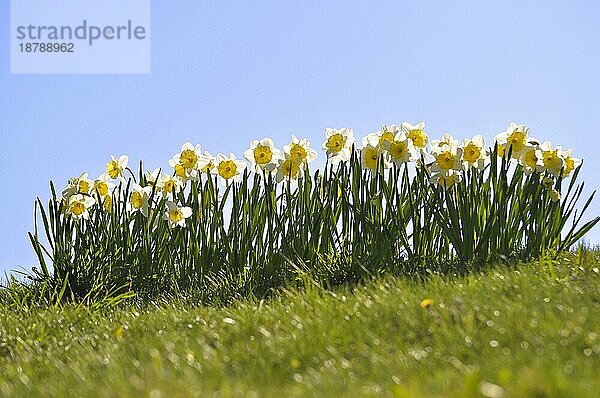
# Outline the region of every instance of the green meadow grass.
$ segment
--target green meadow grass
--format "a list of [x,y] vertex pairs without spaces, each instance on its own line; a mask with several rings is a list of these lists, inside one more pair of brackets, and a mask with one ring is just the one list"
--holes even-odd
[[[0,396],[111,396],[189,397],[230,396],[281,397],[312,396],[467,397],[596,397],[600,387],[600,252],[580,250],[555,260],[545,259],[517,266],[497,266],[465,276],[433,275],[423,281],[386,275],[358,285],[324,289],[308,282],[302,292],[286,292],[264,301],[245,300],[221,307],[196,305],[180,298],[144,304],[129,301],[115,305],[48,307],[25,306],[17,309],[7,289],[0,291]],[[421,304],[424,298],[434,302],[426,309]]]

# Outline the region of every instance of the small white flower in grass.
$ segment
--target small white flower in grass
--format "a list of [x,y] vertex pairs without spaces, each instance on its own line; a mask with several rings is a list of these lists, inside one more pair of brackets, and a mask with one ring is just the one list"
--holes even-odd
[[355,140],[352,129],[346,128],[337,129],[327,128],[325,130],[326,140],[321,147],[326,151],[329,160],[335,165],[342,161],[346,162],[350,160],[352,146]]
[[565,163],[563,156],[562,148],[559,146],[553,149],[551,142],[547,141],[542,144],[538,150],[537,156],[541,158],[541,166],[538,166],[540,170],[550,174],[555,177],[557,177],[560,175]]
[[100,197],[104,197],[110,195],[115,185],[111,181],[111,179],[108,173],[102,173],[94,182],[94,190]]
[[278,164],[276,176],[276,180],[278,183],[287,180],[295,180],[300,177],[303,169],[304,163],[299,163],[294,160],[289,154],[285,154],[285,157],[278,160]]
[[406,135],[406,137],[412,141],[414,147],[419,150],[424,150],[427,144],[428,140],[428,135],[424,132],[425,126],[425,122],[420,122],[415,125],[413,125],[407,122],[401,122],[401,129]]
[[562,173],[563,178],[568,176],[576,169],[582,164],[582,160],[578,158],[571,157],[572,151],[570,148],[569,150],[563,151],[564,166],[563,175]]
[[244,152],[244,156],[252,165],[253,170],[258,173],[264,170],[267,171],[273,171],[277,166],[277,161],[282,153],[274,145],[273,140],[269,138],[265,138],[260,141],[256,140],[250,141],[250,148]]
[[390,167],[390,163],[386,154],[381,150],[379,146],[373,146],[368,144],[360,150],[361,158],[361,162],[363,169],[368,169],[374,172],[378,172],[380,163],[382,163],[383,168],[386,169]]
[[89,219],[89,209],[97,202],[94,198],[88,195],[79,194],[75,194],[70,197],[67,202],[67,205],[65,210],[65,214],[69,216],[75,220],[85,219]]
[[219,153],[215,160],[215,167],[211,171],[212,175],[217,175],[221,177],[226,185],[227,185],[234,181],[240,181],[243,172],[246,167],[246,162],[242,160],[237,160],[232,152],[227,158],[224,154]]
[[112,179],[119,178],[124,178],[124,172],[127,167],[128,163],[128,156],[122,155],[117,159],[111,154],[111,160],[107,163],[106,168],[106,172]]
[[309,163],[313,161],[317,158],[317,152],[310,147],[310,142],[306,139],[299,139],[294,135],[292,135],[292,140],[290,144],[284,146],[284,154],[288,155],[293,161],[299,164],[304,163]]
[[532,141],[535,142],[536,140],[529,136],[529,128],[524,125],[518,125],[515,123],[511,122],[506,130],[496,135],[495,140],[498,145],[498,156],[504,156],[505,152],[511,150],[511,157],[515,159],[519,159],[528,142]]
[[488,158],[486,152],[485,146],[485,142],[482,135],[476,135],[471,139],[464,139],[462,147],[462,158],[465,168],[471,167],[475,167],[481,170],[485,167]]
[[439,185],[443,187],[448,188],[458,183],[462,180],[462,175],[460,171],[454,170],[449,170],[445,172],[440,172],[433,174],[430,178],[430,182]]
[[165,196],[170,194],[174,195],[178,190],[182,188],[184,184],[180,178],[176,176],[170,176],[163,173],[159,178],[156,186],[158,191]]
[[398,132],[398,127],[394,124],[389,126],[385,125],[382,126],[381,130],[371,133],[366,136],[362,138],[362,143],[363,147],[370,145],[374,147],[378,147],[383,150],[386,150],[385,143],[393,141],[395,137]]
[[524,174],[529,175],[535,171],[540,169],[543,165],[541,154],[537,145],[532,145],[528,143],[521,152],[519,159],[519,163],[523,168]]
[[142,187],[136,183],[133,185],[129,200],[130,208],[132,212],[141,212],[146,218],[149,212],[150,204],[149,200],[152,193],[152,187],[150,186]]
[[173,202],[167,201],[166,203],[167,209],[164,215],[164,219],[168,221],[170,227],[173,228],[178,226],[185,227],[186,223],[186,219],[192,215],[192,209],[189,207],[180,207]]
[[391,141],[383,140],[383,145],[390,157],[391,161],[397,165],[400,165],[407,162],[416,161],[419,157],[418,151],[415,148],[412,140],[408,139],[404,130],[396,133]]

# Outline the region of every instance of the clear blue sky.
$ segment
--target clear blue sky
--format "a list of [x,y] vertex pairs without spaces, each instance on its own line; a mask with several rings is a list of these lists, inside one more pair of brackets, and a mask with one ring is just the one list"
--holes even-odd
[[[309,138],[315,147],[322,143],[324,127],[352,127],[359,136],[374,130],[384,123],[425,120],[431,137],[448,131],[463,139],[481,131],[488,141],[512,121],[529,125],[534,136],[573,148],[577,156],[585,159],[583,176],[590,191],[599,185],[600,160],[598,153],[600,118],[600,2],[589,1],[403,1],[325,1],[321,2],[154,0],[152,12],[152,73],[148,75],[11,75],[9,57],[9,1],[0,2],[0,198],[0,271],[36,265],[25,233],[31,229],[34,197],[48,198],[50,178],[60,186],[70,177],[87,170],[94,177],[101,172],[109,155],[127,153],[134,164],[141,158],[148,167],[167,167],[167,161],[188,139],[213,152],[233,152],[240,156],[250,140],[271,136],[279,147],[287,142],[291,133]],[[600,196],[590,210],[590,215],[600,214]],[[600,242],[598,228],[588,236],[592,241]]]

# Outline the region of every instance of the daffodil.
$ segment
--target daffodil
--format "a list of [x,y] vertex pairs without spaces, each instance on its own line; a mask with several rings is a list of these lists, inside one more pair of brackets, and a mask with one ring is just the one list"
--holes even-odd
[[543,165],[539,150],[538,146],[536,144],[535,146],[528,143],[521,152],[519,159],[519,163],[523,168],[524,174],[528,175],[539,169]]
[[210,152],[206,151],[201,155],[199,157],[199,163],[200,171],[207,174],[210,174],[212,169],[215,167],[215,158]]
[[106,168],[106,172],[110,177],[110,178],[114,179],[119,177],[124,178],[124,172],[127,167],[128,163],[128,156],[122,155],[117,159],[111,155],[111,160],[107,163]]
[[159,178],[156,186],[160,193],[164,195],[168,195],[170,194],[174,195],[179,189],[183,187],[183,183],[181,179],[177,176],[170,176],[163,173]]
[[553,188],[554,184],[554,180],[552,178],[545,176],[546,177],[542,177],[541,182],[544,187],[549,190]]
[[415,148],[420,150],[424,150],[428,142],[428,135],[424,132],[425,126],[425,122],[420,122],[415,125],[413,125],[407,122],[401,122],[401,130],[405,133],[407,138],[411,140]]
[[536,140],[529,137],[529,128],[524,125],[518,125],[512,122],[511,122],[506,130],[496,135],[495,139],[498,144],[498,156],[504,156],[505,152],[509,150],[511,151],[511,157],[515,159],[519,159],[523,150],[524,150],[530,140]]
[[182,145],[180,153],[174,155],[172,159],[175,163],[181,165],[184,169],[189,170],[198,170],[198,159],[201,154],[201,147],[199,144],[195,145],[189,142],[187,142]]
[[389,141],[387,140],[383,141],[384,147],[388,154],[391,161],[397,165],[401,165],[403,163],[414,161],[418,159],[419,155],[415,148],[412,140],[407,138],[405,131],[401,131],[396,133],[393,139]]
[[161,174],[161,170],[160,168],[156,168],[152,171],[146,171],[145,175],[146,185],[147,186],[153,187],[157,185],[159,179]]
[[94,198],[88,195],[78,194],[73,195],[68,199],[66,208],[65,209],[65,214],[69,216],[75,220],[85,219],[89,219],[89,209],[97,202]]
[[375,146],[368,144],[360,150],[362,167],[365,169],[368,169],[374,172],[378,172],[378,167],[380,163],[384,169],[389,168],[390,164],[385,153],[380,149],[379,145]]
[[576,169],[582,164],[582,160],[578,158],[571,157],[572,151],[570,148],[569,150],[563,151],[562,155],[564,160],[563,178],[568,176]]
[[304,163],[296,161],[291,155],[286,153],[283,158],[278,159],[278,164],[276,176],[276,180],[278,183],[287,180],[293,181],[300,177],[302,171],[304,166]]
[[552,189],[548,191],[548,195],[552,202],[556,202],[560,200],[561,196],[559,192],[555,189]]
[[79,194],[88,194],[92,191],[93,184],[88,178],[88,173],[84,172],[78,177],[71,178],[67,183],[67,186],[63,189],[62,194],[62,198],[69,199],[72,195]]
[[352,129],[346,128],[337,129],[327,128],[325,130],[326,140],[321,147],[326,151],[329,160],[335,165],[341,161],[345,162],[350,160],[351,148],[355,141]]
[[268,171],[272,171],[276,168],[278,159],[281,153],[274,145],[273,141],[269,138],[265,138],[260,141],[256,140],[250,141],[250,148],[244,152],[244,156],[252,165],[252,167],[255,172]]
[[440,172],[433,174],[430,178],[430,182],[439,185],[443,187],[448,188],[461,181],[462,179],[462,175],[460,171],[454,170],[448,170],[445,172]]
[[292,140],[290,144],[284,146],[284,154],[288,155],[291,160],[299,164],[309,163],[313,161],[317,158],[317,152],[310,147],[310,142],[306,139],[299,139],[294,135],[292,135]]
[[362,138],[362,143],[363,147],[370,145],[374,147],[377,147],[383,150],[387,150],[385,146],[386,142],[392,142],[398,132],[397,126],[393,124],[389,126],[385,125],[382,126],[381,130],[371,133],[366,136]]
[[485,167],[487,160],[487,156],[485,146],[485,142],[482,135],[476,135],[471,139],[464,139],[462,146],[462,158],[465,168],[472,167],[477,168],[481,170]]
[[189,207],[180,207],[175,203],[171,201],[166,202],[167,209],[164,214],[163,218],[168,221],[170,227],[173,228],[178,226],[185,227],[186,223],[186,219],[192,215],[192,209]]
[[150,197],[152,194],[152,187],[150,186],[142,187],[136,183],[134,183],[132,189],[129,200],[130,208],[133,213],[138,211],[142,213],[146,218],[148,216],[148,212],[150,207]]
[[94,191],[101,197],[109,196],[114,186],[108,173],[102,173],[94,182]]
[[211,171],[212,174],[220,176],[223,180],[226,186],[232,182],[240,180],[243,172],[246,167],[246,162],[242,160],[237,160],[232,152],[228,157],[220,153],[216,157],[215,163],[215,167]]
[[537,156],[541,158],[541,169],[547,173],[551,174],[552,176],[557,177],[561,174],[562,170],[565,165],[565,162],[563,158],[562,148],[559,146],[553,148],[550,142],[547,141],[542,144],[538,150]]
[[432,140],[431,145],[431,152],[435,160],[431,167],[433,172],[438,173],[438,172],[447,173],[451,170],[461,170],[462,168],[461,159],[463,151],[458,145],[458,141],[454,140],[451,134],[444,134],[441,140]]

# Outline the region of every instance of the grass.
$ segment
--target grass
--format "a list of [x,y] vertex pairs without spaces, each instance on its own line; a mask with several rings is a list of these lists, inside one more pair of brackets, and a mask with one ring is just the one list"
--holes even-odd
[[[283,397],[306,396],[489,397],[595,397],[600,388],[600,274],[600,251],[582,251],[561,256],[559,260],[544,259],[515,267],[498,266],[465,276],[432,276],[424,281],[386,276],[358,285],[326,290],[310,284],[301,292],[288,292],[265,301],[240,301],[224,307],[197,306],[183,300],[166,300],[156,304],[125,303],[95,308],[83,306],[13,308],[5,290],[0,292],[0,396],[199,396],[234,396]],[[421,299],[434,300],[430,307],[422,308]]]

